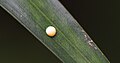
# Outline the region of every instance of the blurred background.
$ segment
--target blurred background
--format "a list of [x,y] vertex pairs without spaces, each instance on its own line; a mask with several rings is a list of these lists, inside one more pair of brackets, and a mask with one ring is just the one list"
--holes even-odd
[[[114,0],[76,0],[59,0],[72,15],[79,23],[90,36],[102,51],[110,61],[112,63],[119,63],[120,51],[120,30],[120,1]],[[42,44],[27,30],[19,23],[18,23],[16,19],[15,19],[2,8],[0,6],[0,63],[63,63],[54,55]]]

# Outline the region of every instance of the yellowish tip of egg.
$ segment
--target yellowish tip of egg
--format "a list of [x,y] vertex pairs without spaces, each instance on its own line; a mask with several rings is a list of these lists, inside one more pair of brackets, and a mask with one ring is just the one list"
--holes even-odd
[[52,37],[56,35],[56,29],[52,26],[50,26],[46,28],[46,33],[47,35]]

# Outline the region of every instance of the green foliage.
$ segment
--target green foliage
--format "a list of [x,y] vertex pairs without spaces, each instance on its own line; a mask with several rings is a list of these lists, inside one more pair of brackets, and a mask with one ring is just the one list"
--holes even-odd
[[[40,42],[41,42],[52,52],[64,63],[109,63],[109,62],[104,55],[103,55],[99,49],[85,32],[82,28],[77,22],[69,13],[61,4],[58,0],[0,0],[0,5],[5,9],[14,17],[25,27],[37,38],[38,38]],[[51,25],[55,27],[57,30],[57,34],[53,37],[51,37],[47,36],[45,31],[48,26],[52,26]]]

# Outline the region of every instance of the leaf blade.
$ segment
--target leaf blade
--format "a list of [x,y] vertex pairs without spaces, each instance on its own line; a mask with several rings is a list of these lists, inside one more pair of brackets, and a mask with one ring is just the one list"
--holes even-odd
[[[0,2],[1,6],[5,7],[17,20],[21,23],[35,36],[48,48],[58,57],[65,63],[109,63],[109,62],[104,56],[98,48],[89,37],[83,30],[82,28],[76,21],[69,13],[58,1],[59,0],[30,0],[26,1],[22,0],[10,0],[12,1],[6,0],[1,0]],[[45,32],[46,27],[50,25],[53,25],[57,30],[57,34],[56,36],[52,38],[47,36]]]

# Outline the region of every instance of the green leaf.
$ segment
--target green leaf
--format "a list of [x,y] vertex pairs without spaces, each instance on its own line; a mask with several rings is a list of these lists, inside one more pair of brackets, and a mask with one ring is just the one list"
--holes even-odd
[[[110,63],[99,49],[94,43],[91,39],[77,22],[70,14],[61,4],[58,0],[0,0],[0,6],[1,6],[5,9],[14,17],[26,28],[41,42],[52,52],[64,63]],[[57,31],[57,34],[53,37],[48,37],[45,31],[48,26],[52,26],[51,25],[55,27]]]

